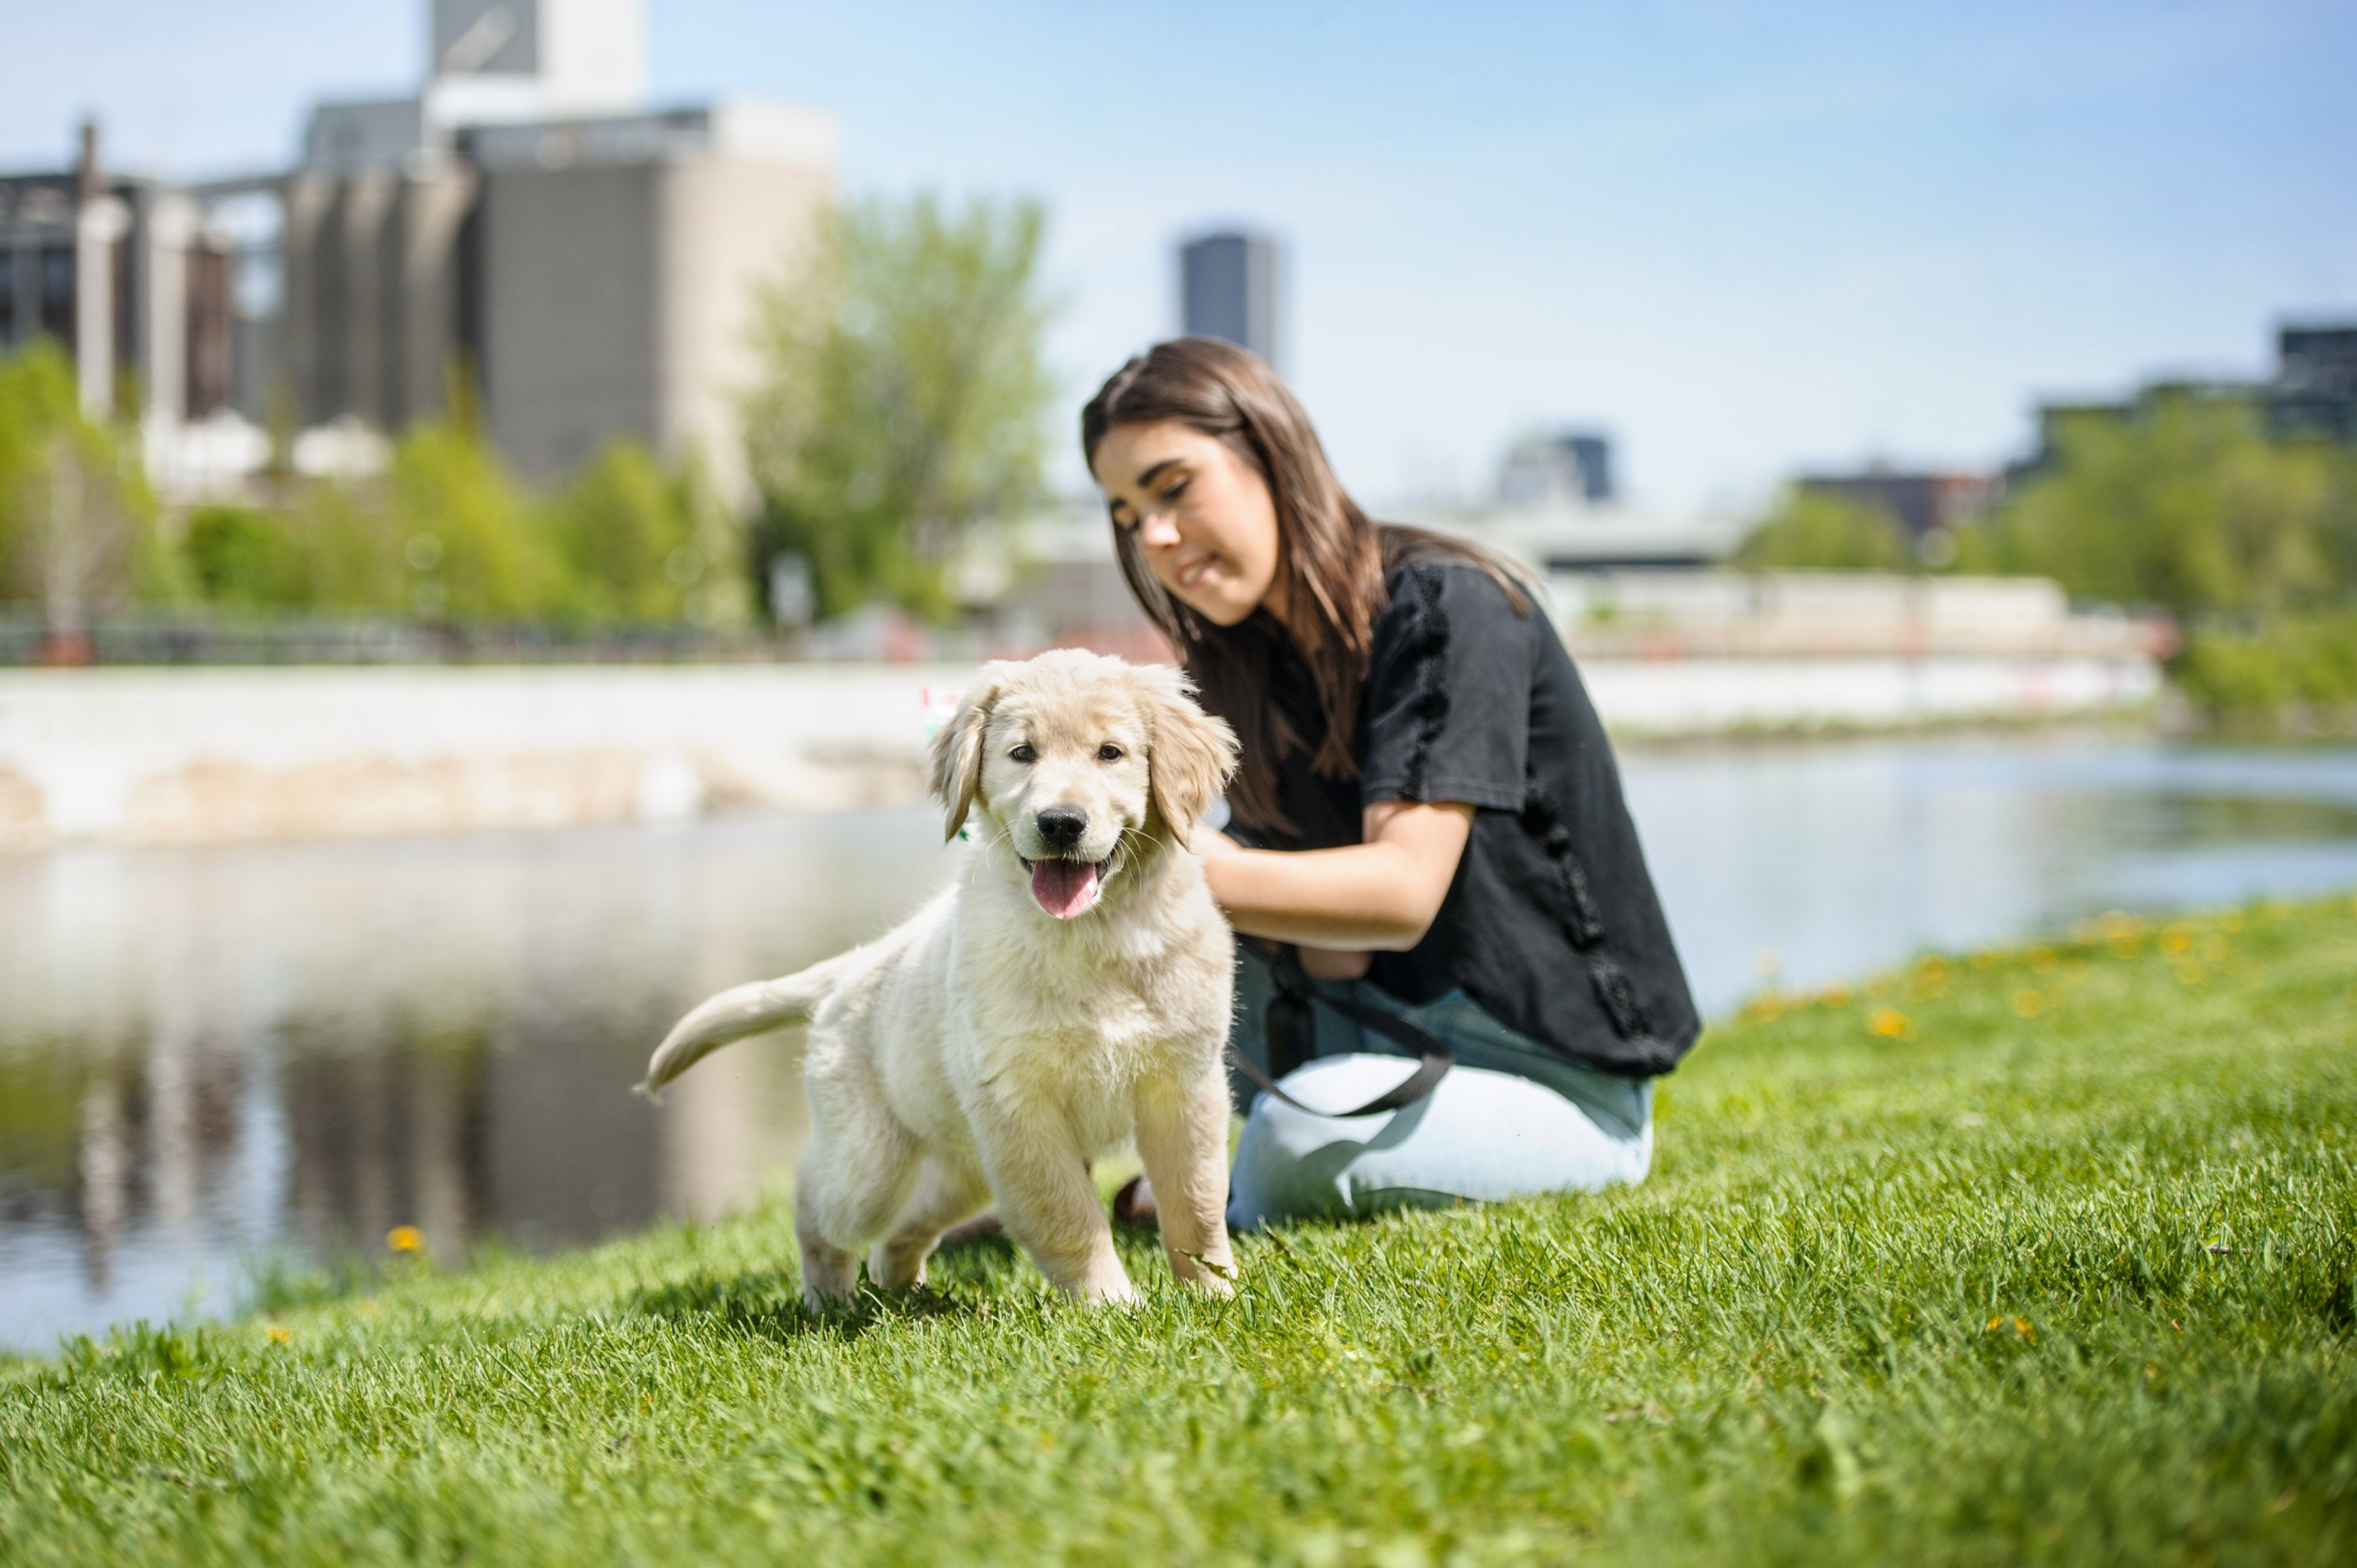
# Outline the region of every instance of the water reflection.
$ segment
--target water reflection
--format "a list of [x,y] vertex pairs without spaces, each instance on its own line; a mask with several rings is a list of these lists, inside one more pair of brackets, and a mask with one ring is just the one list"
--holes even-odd
[[[889,927],[947,872],[931,812],[898,811],[835,818],[725,820],[674,828],[193,853],[80,853],[0,865],[0,1346],[46,1348],[59,1331],[224,1305],[251,1259],[282,1249],[317,1258],[380,1248],[390,1227],[416,1225],[435,1258],[456,1265],[489,1234],[533,1249],[581,1242],[665,1215],[713,1216],[746,1201],[790,1161],[806,1128],[793,1041],[738,1047],[704,1063],[652,1108],[627,1094],[651,1043],[684,1006],[725,984],[798,966]],[[1927,946],[1972,947],[2112,908],[2205,903],[2357,884],[2357,751],[2190,752],[2122,743],[2028,738],[1652,753],[1628,759],[1631,792],[1679,940],[1707,1012],[1722,1012],[1757,982],[1764,949],[1790,984],[1848,976]]]
[[838,818],[722,822],[690,828],[192,853],[66,854],[0,865],[0,926],[25,938],[0,950],[0,1345],[45,1346],[57,1332],[124,1316],[221,1306],[253,1258],[281,1249],[320,1259],[379,1248],[392,1226],[415,1224],[436,1260],[457,1264],[485,1234],[533,1249],[585,1241],[664,1214],[711,1217],[748,1201],[791,1159],[807,1126],[792,1043],[733,1051],[705,1065],[653,1108],[628,1094],[652,1043],[686,1005],[726,983],[797,966],[889,927],[947,870],[930,812]]

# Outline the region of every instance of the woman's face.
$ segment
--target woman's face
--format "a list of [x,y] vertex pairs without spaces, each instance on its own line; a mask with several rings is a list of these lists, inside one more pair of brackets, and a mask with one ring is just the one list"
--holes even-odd
[[1114,526],[1134,532],[1140,556],[1168,592],[1215,625],[1238,625],[1262,606],[1282,614],[1277,521],[1269,488],[1255,467],[1221,441],[1174,421],[1116,424],[1101,439],[1093,457],[1093,472],[1108,499]]

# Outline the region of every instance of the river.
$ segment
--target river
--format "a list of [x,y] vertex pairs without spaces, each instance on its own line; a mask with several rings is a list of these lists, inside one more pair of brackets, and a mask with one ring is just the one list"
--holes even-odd
[[[455,1265],[488,1237],[535,1251],[581,1243],[667,1216],[711,1217],[751,1199],[789,1164],[806,1125],[791,1036],[737,1047],[698,1068],[656,1108],[629,1095],[651,1044],[683,1007],[725,984],[791,969],[888,928],[943,880],[950,865],[931,811],[895,811],[833,816],[718,818],[667,826],[185,852],[72,851],[0,863],[0,1348],[33,1352],[114,1321],[224,1311],[265,1262],[379,1254],[393,1226],[416,1226],[434,1256]],[[2034,935],[2112,908],[2162,909],[2357,886],[2357,747],[2245,751],[2056,734],[1639,750],[1624,759],[1631,800],[1698,999],[1716,1016],[1767,981],[1799,987],[1854,976],[1928,948],[1962,949]]]

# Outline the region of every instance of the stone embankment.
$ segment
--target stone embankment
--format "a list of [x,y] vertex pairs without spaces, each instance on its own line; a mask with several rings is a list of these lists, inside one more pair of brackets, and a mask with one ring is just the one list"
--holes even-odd
[[[673,821],[737,809],[824,811],[914,802],[924,796],[923,744],[971,665],[780,665],[714,667],[366,668],[0,671],[0,853],[36,853],[80,844],[178,846]],[[2148,654],[2114,650],[1787,656],[1587,652],[1581,661],[1600,713],[1623,737],[1666,737],[1753,730],[1851,729],[2115,713],[2150,701],[2160,682]]]
[[921,798],[921,746],[935,717],[930,705],[954,695],[970,666],[808,666],[101,670],[0,672],[0,850],[30,853],[78,843],[153,846],[553,827],[685,818],[747,807],[822,812]]

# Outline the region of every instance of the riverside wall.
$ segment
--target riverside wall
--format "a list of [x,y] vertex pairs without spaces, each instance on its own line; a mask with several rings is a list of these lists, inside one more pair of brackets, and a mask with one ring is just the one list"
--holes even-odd
[[[923,743],[973,669],[967,664],[753,666],[296,668],[0,671],[0,854],[32,854],[78,845],[183,846],[673,821],[733,810],[826,811],[916,802],[924,797]],[[1750,730],[1849,729],[2094,714],[2136,708],[2160,690],[2157,663],[2136,654],[1984,655],[1941,653],[1920,656],[1582,657],[1582,669],[1605,722],[1621,737],[1678,737]]]

